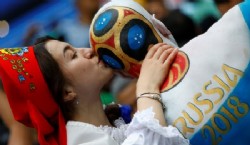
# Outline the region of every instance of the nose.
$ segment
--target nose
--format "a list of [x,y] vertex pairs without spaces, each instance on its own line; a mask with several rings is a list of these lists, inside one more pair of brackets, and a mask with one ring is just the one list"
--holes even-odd
[[80,52],[83,56],[84,57],[88,59],[91,59],[94,55],[94,51],[90,48],[78,48]]

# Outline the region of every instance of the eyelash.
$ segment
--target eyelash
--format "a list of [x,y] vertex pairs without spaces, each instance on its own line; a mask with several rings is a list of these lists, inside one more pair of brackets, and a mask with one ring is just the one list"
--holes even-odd
[[72,58],[73,59],[77,57],[77,53],[78,52],[74,51]]

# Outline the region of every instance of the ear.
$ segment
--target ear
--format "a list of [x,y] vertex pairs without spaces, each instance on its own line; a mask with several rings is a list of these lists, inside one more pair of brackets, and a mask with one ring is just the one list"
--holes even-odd
[[69,86],[67,85],[64,90],[64,97],[63,95],[64,102],[66,102],[74,100],[76,98],[76,94],[77,95],[72,86]]

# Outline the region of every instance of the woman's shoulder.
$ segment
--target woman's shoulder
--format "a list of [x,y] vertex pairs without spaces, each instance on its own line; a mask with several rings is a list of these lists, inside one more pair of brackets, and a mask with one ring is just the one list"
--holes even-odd
[[109,142],[109,145],[113,145],[112,142],[116,144],[120,144],[125,140],[126,136],[125,137],[125,132],[128,126],[123,120],[124,119],[120,118],[115,121],[116,127],[104,126],[100,126],[98,127],[91,124],[77,121],[68,121],[66,125],[67,132],[68,138],[68,144],[76,144],[75,140],[76,141],[79,143],[87,142],[87,141],[91,140],[95,140],[100,139],[104,141],[105,142]]
[[115,145],[117,145],[117,142],[108,134],[100,127],[97,127],[91,124],[86,123],[77,121],[68,121],[66,125],[67,133],[67,139],[68,145],[83,144],[81,145],[93,143],[96,144]]
[[95,128],[99,128],[91,124],[83,122],[77,121],[68,121],[66,125],[66,127],[74,127],[72,128],[77,127],[86,127]]

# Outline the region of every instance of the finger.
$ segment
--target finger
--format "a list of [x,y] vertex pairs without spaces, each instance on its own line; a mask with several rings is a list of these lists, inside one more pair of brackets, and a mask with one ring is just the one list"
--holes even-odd
[[174,52],[174,48],[168,48],[170,49],[165,49],[162,53],[159,59],[163,64],[172,52],[173,50]]
[[165,44],[161,46],[160,46],[155,53],[153,57],[157,59],[158,59],[162,56],[163,52],[167,50],[172,48],[172,46]]
[[175,48],[174,49],[169,55],[165,61],[164,64],[168,65],[172,63],[173,63],[174,60],[178,52],[178,50],[179,49]]
[[150,48],[149,48],[148,52],[145,58],[150,59],[148,58],[152,58],[155,53],[159,47],[160,47],[165,44],[161,43],[159,43],[154,45]]

